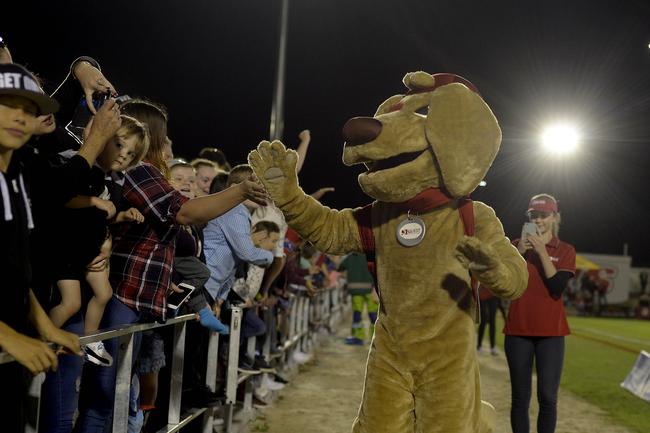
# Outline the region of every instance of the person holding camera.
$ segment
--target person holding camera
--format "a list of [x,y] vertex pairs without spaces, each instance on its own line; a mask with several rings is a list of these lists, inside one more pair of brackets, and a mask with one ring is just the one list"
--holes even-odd
[[527,215],[532,227],[527,222],[522,232],[522,238],[512,241],[526,261],[529,274],[528,286],[523,295],[510,304],[505,329],[505,351],[510,373],[512,395],[511,399],[511,426],[514,433],[529,433],[529,406],[531,395],[532,369],[536,366],[539,409],[537,424],[537,433],[551,433],[555,431],[557,416],[557,400],[564,355],[564,336],[570,333],[566,318],[562,296],[569,280],[575,275],[575,247],[558,239],[560,216],[557,200],[549,194],[538,194],[530,199]]

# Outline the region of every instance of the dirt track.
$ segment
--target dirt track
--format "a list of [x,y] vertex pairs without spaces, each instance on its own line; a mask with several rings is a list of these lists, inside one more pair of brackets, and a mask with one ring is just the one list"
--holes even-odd
[[[251,425],[250,432],[285,433],[350,433],[352,422],[356,414],[360,400],[368,346],[347,346],[342,342],[348,331],[347,324],[339,329],[336,336],[329,337],[316,353],[315,361],[302,368],[303,372],[294,378],[291,384],[284,389],[279,399],[261,412],[260,418]],[[557,433],[629,433],[628,429],[611,424],[600,409],[569,393],[560,391]],[[509,410],[510,387],[505,357],[501,353],[499,356],[483,355],[479,357],[481,368],[483,397],[495,406],[498,414],[497,433],[510,433]],[[536,401],[533,396],[531,411],[531,431],[535,431]]]

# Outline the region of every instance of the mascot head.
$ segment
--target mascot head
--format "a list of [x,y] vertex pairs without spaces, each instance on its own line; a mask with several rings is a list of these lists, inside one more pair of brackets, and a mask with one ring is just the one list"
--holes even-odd
[[343,156],[344,165],[364,163],[368,171],[359,175],[359,184],[364,192],[377,200],[389,202],[404,202],[427,188],[439,187],[452,197],[462,197],[471,193],[485,176],[497,153],[501,140],[501,131],[495,116],[470,82],[459,76],[446,73],[431,75],[422,71],[405,74],[403,82],[409,90],[406,94],[394,95],[380,105],[374,117],[358,117],[347,121],[342,131],[345,141]]

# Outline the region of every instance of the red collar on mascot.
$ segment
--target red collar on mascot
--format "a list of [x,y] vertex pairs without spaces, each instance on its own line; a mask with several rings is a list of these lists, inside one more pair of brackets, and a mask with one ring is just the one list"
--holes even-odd
[[446,192],[439,188],[432,187],[422,191],[412,198],[404,202],[396,203],[396,206],[403,210],[409,210],[415,213],[423,213],[449,203],[452,199]]
[[[443,190],[444,189],[432,187],[422,191],[412,198],[406,201],[392,204],[403,211],[409,211],[415,214],[421,214],[443,206],[455,200]],[[363,248],[366,253],[372,252],[373,255],[375,246],[371,214],[373,204],[369,204],[362,208],[355,210],[354,214],[358,224]],[[464,228],[464,233],[468,236],[473,236],[475,232],[475,226],[472,200],[468,197],[463,197],[458,199],[458,209]]]
[[[396,206],[405,211],[409,211],[415,214],[421,214],[445,205],[451,202],[453,198],[440,188],[431,187],[422,191],[412,198],[404,202],[395,203]],[[463,197],[458,200],[458,209],[465,228],[465,234],[469,236],[474,236],[474,220],[472,200],[468,197]]]

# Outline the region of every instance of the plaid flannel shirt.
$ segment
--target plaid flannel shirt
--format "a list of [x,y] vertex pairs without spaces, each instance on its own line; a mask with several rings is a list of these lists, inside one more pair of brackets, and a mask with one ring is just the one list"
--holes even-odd
[[123,230],[116,234],[111,258],[110,279],[116,297],[122,302],[140,312],[165,320],[167,292],[170,287],[176,235],[180,229],[175,220],[176,214],[188,199],[175,190],[155,167],[147,163],[141,163],[125,172],[125,179],[122,194],[122,202],[128,207],[135,207],[144,215],[145,221],[140,224],[131,223],[123,225]]

